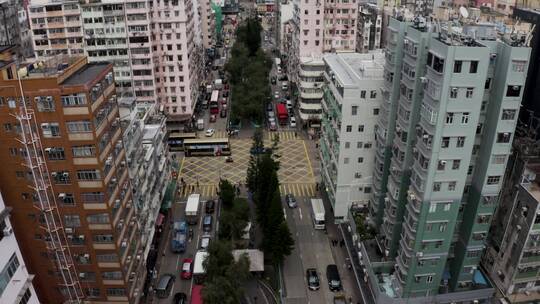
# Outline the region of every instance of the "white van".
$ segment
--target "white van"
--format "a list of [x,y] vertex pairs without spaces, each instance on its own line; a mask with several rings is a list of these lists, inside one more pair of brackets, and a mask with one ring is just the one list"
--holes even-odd
[[282,90],[288,90],[288,81],[284,81],[282,84]]
[[293,107],[291,100],[286,100],[286,106],[288,110],[291,110]]

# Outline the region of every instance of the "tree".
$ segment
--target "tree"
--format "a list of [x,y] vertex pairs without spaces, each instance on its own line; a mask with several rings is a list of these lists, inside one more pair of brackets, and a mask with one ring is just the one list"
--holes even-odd
[[222,211],[220,218],[220,226],[219,235],[220,239],[225,239],[231,241],[234,246],[236,241],[241,239],[244,233],[244,229],[245,229],[249,220],[249,207],[246,200],[242,198],[235,198],[232,209]]
[[[247,171],[247,175],[246,179],[248,188],[253,192],[255,192],[258,183],[259,173],[260,159],[260,155],[256,153],[251,153],[248,167]],[[261,151],[264,147],[262,130],[260,128],[256,128],[253,135],[252,140],[253,140],[251,149],[255,151]]]
[[246,41],[245,42],[247,45],[250,51],[250,55],[252,56],[256,54],[256,52],[260,49],[261,43],[261,26],[259,22],[256,18],[249,18],[247,21],[246,38],[245,36]]
[[284,221],[279,224],[274,234],[274,240],[273,245],[271,251],[271,257],[274,264],[278,264],[282,262],[286,256],[290,255],[294,247],[294,240],[287,225],[288,224]]
[[220,194],[219,194],[222,204],[225,209],[229,209],[232,208],[234,199],[235,197],[235,190],[233,186],[228,180],[222,179],[221,179],[219,184],[219,188]]

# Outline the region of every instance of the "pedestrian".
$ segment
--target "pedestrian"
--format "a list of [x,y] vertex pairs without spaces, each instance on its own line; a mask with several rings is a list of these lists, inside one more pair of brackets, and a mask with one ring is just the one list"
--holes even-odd
[[344,240],[342,239],[340,242],[340,247],[343,247],[345,244]]

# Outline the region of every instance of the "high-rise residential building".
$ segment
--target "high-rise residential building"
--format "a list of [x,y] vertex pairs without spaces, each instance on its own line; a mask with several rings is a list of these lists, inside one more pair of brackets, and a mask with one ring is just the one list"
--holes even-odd
[[91,62],[110,61],[114,63],[114,70],[117,81],[117,95],[120,100],[137,98],[137,102],[159,103],[167,114],[170,122],[174,124],[191,117],[199,96],[199,82],[201,78],[204,58],[202,33],[190,29],[199,28],[199,10],[193,1],[158,1],[150,2],[137,0],[97,2],[57,2],[46,0],[33,0],[29,7],[29,16],[37,58],[44,58],[56,54],[86,54]]
[[0,45],[14,45],[18,47],[17,50],[18,55],[25,57],[29,57],[33,55],[33,47],[27,15],[23,1],[17,0],[0,0]]
[[392,298],[396,300],[446,302],[481,300],[491,296],[493,288],[479,264],[490,223],[496,206],[515,129],[525,81],[530,51],[520,37],[500,36],[492,24],[464,24],[458,33],[443,26],[434,28],[421,19],[412,22],[390,19],[386,47],[384,99],[376,136],[377,149],[374,176],[374,193],[369,209],[370,219],[378,230],[376,240],[363,243],[370,284],[377,300]]
[[297,105],[299,116],[303,124],[315,128],[320,128],[320,121],[322,117],[322,110],[321,106],[324,65],[322,57],[325,52],[353,52],[356,47],[356,38],[358,11],[358,4],[356,0],[348,1],[330,1],[310,0],[304,1],[294,0],[293,18],[291,23],[292,27],[291,43],[289,47],[287,72],[290,79],[297,84],[298,98]]
[[365,4],[360,4],[358,11],[358,22],[356,44],[356,51],[360,53],[366,53],[371,50],[379,49],[382,47],[381,43],[383,24],[383,10],[374,4],[367,3]]
[[9,219],[11,208],[5,206],[1,193],[0,195],[0,248],[3,248],[0,251],[0,296],[2,303],[11,304],[38,304],[39,302],[34,288],[32,282],[34,275],[29,274],[25,264]]
[[202,43],[205,49],[209,49],[214,45],[216,32],[215,25],[215,14],[212,8],[211,0],[202,0],[198,2],[199,4],[199,11],[201,28],[202,36]]
[[321,176],[322,184],[333,208],[334,218],[339,221],[345,220],[351,205],[366,206],[372,194],[372,174],[374,167],[375,150],[374,141],[375,127],[378,120],[382,98],[380,91],[383,85],[383,75],[384,55],[381,51],[366,54],[352,53],[328,54],[323,57],[326,66],[324,74],[325,78],[324,95],[322,103],[323,110],[322,129],[322,135],[320,141]]
[[142,243],[143,234],[141,224],[148,219],[137,216],[141,211],[132,198],[133,191],[129,177],[126,152],[124,148],[118,105],[114,93],[113,66],[109,63],[88,63],[86,57],[57,56],[31,63],[15,63],[5,50],[2,56],[0,74],[0,119],[3,125],[0,135],[0,158],[5,166],[0,175],[0,187],[8,206],[12,208],[12,223],[30,272],[36,274],[34,281],[41,303],[56,303],[83,298],[91,302],[136,302],[140,295],[146,272],[142,257],[148,243]]

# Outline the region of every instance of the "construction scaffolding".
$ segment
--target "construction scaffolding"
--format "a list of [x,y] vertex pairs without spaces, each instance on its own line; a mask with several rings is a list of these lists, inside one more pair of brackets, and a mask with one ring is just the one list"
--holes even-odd
[[34,207],[40,211],[40,223],[41,227],[46,233],[45,240],[47,249],[54,258],[55,266],[62,279],[61,290],[68,304],[81,303],[84,296],[73,261],[64,229],[62,220],[58,211],[55,194],[52,185],[48,169],[44,157],[44,152],[39,133],[40,127],[37,123],[34,110],[27,107],[27,100],[24,96],[21,82],[19,78],[19,86],[20,92],[18,113],[14,115],[18,121],[21,128],[21,138],[17,140],[23,145],[25,154],[26,163],[24,165],[32,172],[32,185],[29,187],[35,192],[35,198]]

